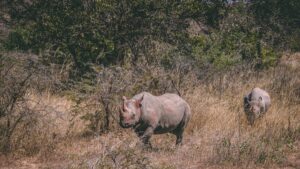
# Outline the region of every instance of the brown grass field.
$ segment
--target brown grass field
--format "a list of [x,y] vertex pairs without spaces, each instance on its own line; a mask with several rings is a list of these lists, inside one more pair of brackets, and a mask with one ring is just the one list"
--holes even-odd
[[[152,168],[163,169],[234,168],[277,168],[300,169],[300,58],[298,54],[289,57],[285,56],[277,67],[257,72],[245,71],[231,71],[210,77],[206,82],[201,82],[192,90],[185,93],[183,97],[187,100],[191,107],[193,115],[184,136],[184,145],[175,148],[175,136],[170,134],[156,135],[151,139],[154,149],[145,149],[131,129],[122,129],[117,126],[110,132],[99,136],[80,136],[86,124],[79,119],[71,119],[72,107],[73,103],[65,97],[46,94],[27,93],[27,97],[32,101],[31,105],[37,109],[44,108],[48,111],[38,112],[44,116],[44,123],[38,124],[38,128],[44,128],[44,133],[36,133],[35,140],[30,140],[24,144],[33,146],[42,145],[43,149],[33,156],[25,155],[20,152],[0,156],[0,169],[17,168],[21,169],[30,168],[56,169],[64,168],[68,169],[109,168]],[[253,126],[249,125],[243,110],[243,96],[254,87],[261,87],[270,93],[272,103],[271,107],[264,116],[256,120]],[[71,132],[73,137],[64,137]]]

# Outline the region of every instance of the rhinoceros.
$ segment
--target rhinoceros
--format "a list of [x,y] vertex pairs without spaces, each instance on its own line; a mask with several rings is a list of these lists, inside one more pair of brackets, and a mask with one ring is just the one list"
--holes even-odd
[[120,108],[119,114],[120,118],[120,126],[124,128],[133,128],[135,132],[141,139],[144,144],[151,147],[151,144],[149,140],[153,134],[157,134],[170,133],[176,135],[176,145],[182,144],[183,133],[190,119],[191,115],[191,111],[190,107],[187,102],[177,95],[168,93],[164,94],[160,96],[155,96],[147,92],[143,92],[136,95],[132,98],[128,99],[123,95],[123,104]]
[[248,95],[244,96],[244,110],[247,116],[248,122],[251,124],[249,125],[253,125],[255,119],[256,119],[260,117],[266,113],[269,108],[271,104],[271,102],[269,94],[264,90],[256,87],[257,88],[253,88],[252,90]]

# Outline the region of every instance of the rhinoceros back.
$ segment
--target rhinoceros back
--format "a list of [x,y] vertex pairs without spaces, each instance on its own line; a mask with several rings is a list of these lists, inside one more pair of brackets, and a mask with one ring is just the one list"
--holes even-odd
[[184,115],[185,115],[187,108],[188,110],[188,105],[182,98],[175,94],[170,94],[168,93],[157,97],[161,105],[162,104],[163,111],[162,112],[160,121],[162,125],[171,126],[177,127],[184,119]]

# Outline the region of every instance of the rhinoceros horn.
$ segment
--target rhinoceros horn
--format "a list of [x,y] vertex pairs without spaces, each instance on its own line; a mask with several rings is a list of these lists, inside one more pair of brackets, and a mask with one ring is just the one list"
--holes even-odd
[[123,113],[124,113],[124,111],[128,109],[126,106],[125,101],[127,101],[127,98],[124,96],[122,97],[123,101],[123,105],[121,109],[120,107],[120,112]]
[[123,109],[120,105],[119,110],[119,117],[121,117],[124,113]]

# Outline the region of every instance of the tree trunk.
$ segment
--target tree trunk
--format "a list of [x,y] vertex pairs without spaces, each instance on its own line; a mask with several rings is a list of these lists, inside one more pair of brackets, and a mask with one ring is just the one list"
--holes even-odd
[[104,127],[105,131],[108,131],[110,126],[109,127],[110,122],[109,115],[110,113],[108,105],[109,104],[105,105],[105,117],[104,121],[105,119],[104,123]]

